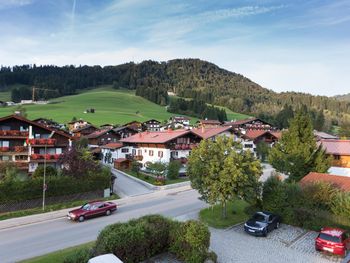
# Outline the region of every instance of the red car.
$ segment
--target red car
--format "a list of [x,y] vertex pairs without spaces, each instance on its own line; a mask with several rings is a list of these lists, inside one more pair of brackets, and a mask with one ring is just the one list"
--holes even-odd
[[111,202],[98,201],[94,201],[85,204],[81,207],[77,209],[69,211],[67,216],[70,220],[82,222],[86,219],[102,215],[106,215],[107,216],[111,214],[113,212],[117,210],[117,206],[115,203]]
[[318,236],[315,240],[315,247],[317,251],[324,251],[329,252],[333,254],[344,256],[346,256],[347,250],[349,247],[350,241],[348,233],[344,230],[338,228],[334,228],[327,227],[323,228],[322,228]]

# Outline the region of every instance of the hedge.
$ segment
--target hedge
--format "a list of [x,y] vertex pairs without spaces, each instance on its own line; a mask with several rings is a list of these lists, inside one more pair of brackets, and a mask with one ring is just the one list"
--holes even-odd
[[125,263],[140,262],[167,251],[171,252],[179,259],[185,262],[196,263],[202,263],[208,258],[216,261],[216,254],[208,251],[210,240],[210,233],[207,226],[197,221],[190,221],[183,223],[171,220],[159,215],[149,215],[124,223],[118,223],[108,226],[102,230],[97,239],[95,249],[95,256],[109,253],[113,253]]
[[[81,193],[98,190],[102,190],[110,187],[110,183],[111,181],[110,177],[103,173],[102,174],[92,175],[87,176],[82,178],[76,178],[67,176],[47,177],[46,183],[48,187],[46,193],[47,197],[68,195],[71,194]],[[0,203],[6,203],[11,201],[15,201],[30,200],[40,198],[42,195],[43,178],[33,178],[26,181],[4,181],[0,182]]]

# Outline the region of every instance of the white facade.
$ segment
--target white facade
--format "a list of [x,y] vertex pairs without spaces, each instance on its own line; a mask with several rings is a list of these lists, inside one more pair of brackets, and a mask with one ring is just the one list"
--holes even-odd
[[[102,163],[111,166],[113,166],[116,159],[122,158],[126,158],[126,154],[129,154],[129,152],[122,151],[121,149],[125,148],[129,151],[128,147],[122,147],[124,148],[115,149],[103,148],[101,149],[102,159]],[[110,154],[110,158],[109,156]]]

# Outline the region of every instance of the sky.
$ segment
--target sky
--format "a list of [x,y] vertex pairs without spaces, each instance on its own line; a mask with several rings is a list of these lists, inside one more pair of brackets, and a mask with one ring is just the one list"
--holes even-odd
[[243,75],[264,87],[278,92],[289,91],[305,92],[317,95],[332,95],[350,93],[350,0],[298,0],[288,1],[266,0],[207,0],[49,0],[0,0],[0,65],[6,66],[27,64],[82,65],[116,65],[132,61],[137,62],[150,59],[160,61],[165,61],[177,58],[198,58],[212,62],[223,68]]

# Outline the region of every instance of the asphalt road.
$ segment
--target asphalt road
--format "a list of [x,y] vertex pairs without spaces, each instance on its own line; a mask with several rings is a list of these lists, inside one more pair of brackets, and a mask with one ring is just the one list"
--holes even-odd
[[140,183],[135,181],[131,179],[114,169],[111,169],[112,173],[118,177],[115,181],[113,189],[120,197],[133,196],[151,193],[153,191],[149,189]]
[[82,223],[72,222],[65,218],[61,218],[49,221],[1,230],[0,231],[0,263],[13,262],[45,254],[50,252],[95,240],[98,234],[105,226],[116,222],[125,221],[148,214],[161,214],[170,217],[180,217],[198,211],[207,205],[198,199],[198,193],[194,190],[185,190],[187,191],[177,192],[166,194],[163,192],[140,196],[136,199],[122,199],[116,204],[120,205],[118,211],[108,217],[101,217],[89,220]]

